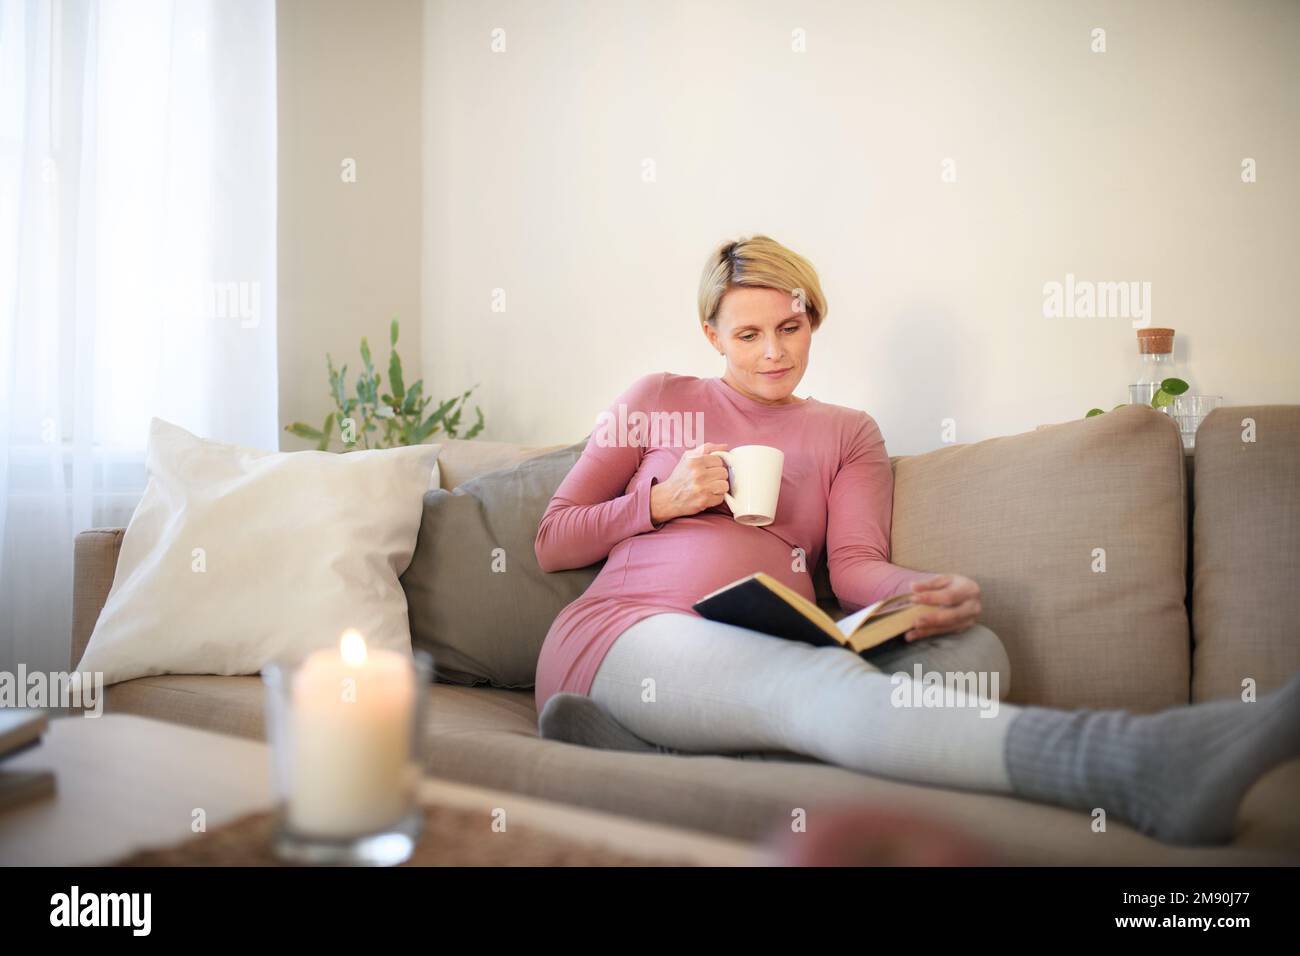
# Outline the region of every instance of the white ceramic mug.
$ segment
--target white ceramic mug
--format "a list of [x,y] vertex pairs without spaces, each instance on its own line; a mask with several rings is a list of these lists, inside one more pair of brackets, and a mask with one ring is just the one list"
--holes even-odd
[[725,501],[732,512],[734,520],[744,525],[761,526],[771,524],[775,518],[784,460],[783,450],[763,445],[747,445],[728,450],[712,451],[728,465],[730,492],[725,495]]

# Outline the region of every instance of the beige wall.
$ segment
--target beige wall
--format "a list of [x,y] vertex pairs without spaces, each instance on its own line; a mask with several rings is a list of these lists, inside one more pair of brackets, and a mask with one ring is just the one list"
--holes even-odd
[[[367,336],[386,384],[389,322],[395,315],[401,322],[401,353],[409,382],[418,377],[420,349],[421,85],[421,0],[277,0],[277,30],[279,139],[278,278],[279,405],[282,425],[300,419],[318,427],[330,410],[325,355],[349,364],[349,383],[355,383],[361,335]],[[343,182],[343,160],[356,160],[356,182]],[[282,432],[282,449],[308,447],[308,443]]]
[[[427,1],[424,19],[423,357],[435,393],[446,395],[481,380],[488,438],[554,443],[585,435],[598,411],[635,377],[650,370],[719,375],[720,361],[697,330],[695,288],[703,256],[721,237],[764,231],[807,255],[820,270],[831,312],[814,339],[812,368],[796,393],[871,411],[896,455],[939,446],[941,420],[955,418],[958,442],[1011,433],[1123,402],[1137,348],[1130,318],[1044,318],[1043,283],[1077,279],[1152,282],[1152,325],[1174,327],[1194,390],[1220,392],[1229,403],[1300,402],[1296,365],[1300,329],[1291,282],[1300,253],[1300,4],[1176,2],[759,4],[734,0],[640,4]],[[1239,180],[1244,157],[1258,162],[1258,183]],[[1090,52],[1092,28],[1106,29],[1107,53]],[[506,53],[490,52],[491,30],[505,29]],[[807,53],[791,52],[791,32],[806,30]],[[944,158],[955,160],[957,182],[941,181]],[[506,312],[492,311],[493,289],[505,290]],[[371,114],[391,111],[388,93],[369,105]],[[656,182],[642,181],[645,159],[655,161]],[[322,75],[332,89],[347,71]]]

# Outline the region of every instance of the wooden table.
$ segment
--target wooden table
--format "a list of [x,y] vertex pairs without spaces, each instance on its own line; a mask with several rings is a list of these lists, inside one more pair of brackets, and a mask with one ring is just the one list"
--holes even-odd
[[[208,831],[248,813],[270,809],[273,803],[269,747],[263,742],[131,715],[107,714],[97,718],[70,716],[53,718],[41,744],[3,762],[0,770],[54,769],[56,794],[0,810],[0,865],[102,865],[140,848],[170,846],[193,835],[191,827],[197,809],[204,812]],[[648,859],[659,857],[684,858],[712,866],[765,864],[755,846],[716,836],[427,776],[421,783],[421,800],[483,810],[485,823],[494,808],[508,807],[511,822],[543,829],[580,841],[597,842]]]

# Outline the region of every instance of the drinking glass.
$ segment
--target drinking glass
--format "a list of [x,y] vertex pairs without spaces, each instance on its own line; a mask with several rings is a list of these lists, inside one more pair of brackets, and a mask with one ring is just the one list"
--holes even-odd
[[1194,449],[1196,431],[1207,415],[1222,403],[1222,396],[1214,395],[1192,395],[1187,393],[1175,397],[1169,410],[1180,430],[1185,449]]

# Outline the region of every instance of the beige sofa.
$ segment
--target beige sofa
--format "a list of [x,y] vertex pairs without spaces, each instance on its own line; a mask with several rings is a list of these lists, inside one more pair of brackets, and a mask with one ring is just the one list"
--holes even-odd
[[[1089,420],[1040,427],[1032,432],[894,458],[893,561],[904,566],[969,574],[982,584],[985,623],[1001,636],[1012,662],[1009,703],[1151,710],[1237,694],[1247,680],[1266,693],[1300,666],[1300,590],[1300,406],[1257,406],[1217,409],[1200,429],[1195,455],[1185,453],[1172,420],[1148,408],[1126,407]],[[1300,862],[1300,759],[1283,765],[1259,780],[1243,802],[1234,843],[1212,847],[1177,847],[1149,839],[1113,818],[1099,834],[1088,814],[1001,796],[908,784],[811,761],[599,751],[538,738],[533,691],[433,684],[427,768],[440,776],[756,841],[789,824],[792,810],[838,801],[895,806],[967,829],[1009,864],[1216,865]],[[261,678],[181,675],[141,678],[108,687],[105,707],[254,738],[263,736]],[[122,530],[88,531],[77,538],[72,664],[77,665],[112,581]],[[451,441],[440,455],[442,482],[446,488],[549,449],[500,443]],[[823,564],[815,575],[822,604],[835,607]]]

